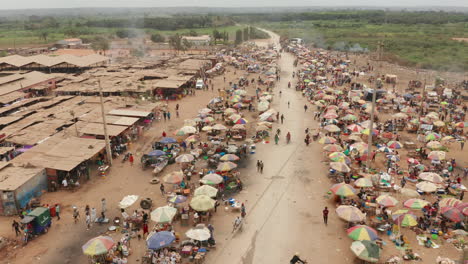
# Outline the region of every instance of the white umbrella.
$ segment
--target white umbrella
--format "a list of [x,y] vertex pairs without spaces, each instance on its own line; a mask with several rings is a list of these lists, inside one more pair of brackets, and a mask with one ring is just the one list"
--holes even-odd
[[137,195],[126,195],[119,203],[119,207],[122,208],[126,208],[134,204],[139,198],[139,196]]
[[204,227],[196,227],[191,229],[186,232],[186,236],[191,239],[199,241],[204,241],[208,240],[211,236],[210,231],[208,228]]
[[209,196],[210,197],[214,197],[217,195],[218,191],[218,189],[213,187],[209,185],[205,185],[198,187],[194,192],[194,196],[205,195]]
[[417,189],[418,189],[424,192],[434,192],[437,190],[437,186],[434,183],[430,182],[424,181],[416,184]]
[[162,206],[164,207],[160,207],[151,212],[150,216],[152,221],[154,221],[158,223],[168,223],[172,221],[177,212],[177,209],[173,207],[167,206]]

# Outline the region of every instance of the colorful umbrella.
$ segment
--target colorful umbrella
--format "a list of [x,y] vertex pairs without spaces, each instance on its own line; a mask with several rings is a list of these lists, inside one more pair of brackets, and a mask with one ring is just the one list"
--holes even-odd
[[233,154],[227,154],[223,155],[220,159],[222,161],[236,161],[240,159],[237,155]]
[[438,121],[433,122],[433,125],[437,127],[441,127],[446,125],[445,124],[443,121],[438,120]]
[[164,177],[164,181],[167,183],[174,184],[179,184],[184,178],[184,173],[181,171],[175,171],[168,174]]
[[368,178],[360,178],[354,182],[355,186],[365,188],[372,187],[373,185],[372,180]]
[[213,127],[211,126],[204,126],[202,129],[202,131],[212,131],[213,129]]
[[233,169],[237,168],[237,164],[236,164],[232,162],[223,162],[219,164],[217,168],[217,171],[225,172],[227,171],[231,171]]
[[147,239],[146,240],[147,245],[148,249],[155,250],[156,250],[170,246],[171,243],[175,241],[175,237],[172,232],[166,231],[162,231],[160,232],[153,232],[149,234]]
[[188,137],[184,140],[184,141],[188,143],[192,143],[196,142],[200,140],[200,137],[197,135],[192,135]]
[[337,126],[332,124],[333,125],[328,125],[324,127],[324,129],[330,132],[338,132],[342,130]]
[[364,129],[364,128],[356,124],[353,124],[346,127],[350,130],[350,131],[359,133],[363,131]]
[[455,123],[454,126],[454,127],[461,128],[465,128],[466,126],[466,122],[457,122],[459,123]]
[[429,204],[429,202],[421,199],[413,198],[412,199],[408,199],[408,200],[404,202],[404,206],[411,209],[421,209],[425,207],[425,206]]
[[168,202],[175,204],[177,204],[185,202],[187,199],[187,197],[183,195],[175,195],[171,197],[168,200]]
[[329,159],[335,162],[343,162],[346,157],[346,155],[342,152],[334,152],[328,155]]
[[432,151],[428,154],[428,158],[432,160],[444,160],[446,155],[447,154],[443,151]]
[[331,145],[327,145],[322,149],[328,152],[339,152],[343,151],[343,148],[341,146],[334,144],[329,144]]
[[464,217],[463,213],[461,211],[454,207],[450,206],[444,206],[446,207],[442,207],[440,211],[443,216],[447,218],[453,222],[459,222],[463,221]]
[[241,118],[237,120],[236,119],[235,124],[247,124],[248,122],[248,120],[243,118]]
[[357,116],[356,116],[352,114],[348,114],[346,115],[342,118],[340,119],[347,121],[356,121],[358,119]]
[[173,219],[174,217],[177,213],[177,209],[173,207],[168,206],[164,206],[156,209],[151,212],[150,215],[151,220],[157,223],[170,223]]
[[85,255],[94,256],[103,255],[108,253],[108,252],[114,245],[115,244],[112,238],[108,236],[99,236],[89,240],[89,241],[82,246],[82,250]]
[[241,103],[237,103],[233,105],[233,108],[239,109],[245,106]]
[[431,192],[435,192],[437,190],[437,186],[433,183],[427,181],[423,181],[416,184],[417,189],[419,189],[421,191],[430,193]]
[[244,124],[235,124],[232,128],[232,130],[245,130],[246,128]]
[[146,155],[149,156],[162,156],[167,154],[167,153],[161,150],[155,150],[150,152]]
[[[364,131],[363,129],[362,134],[367,135],[371,134],[370,133],[368,128],[364,129]],[[372,135],[375,136],[379,134],[378,130],[374,129],[372,131]]]
[[444,180],[441,176],[436,173],[432,172],[423,172],[419,174],[419,178],[426,181],[432,182],[438,184],[443,183],[444,181]]
[[347,197],[355,195],[356,191],[351,185],[344,183],[337,183],[339,184],[334,184],[330,189],[334,194],[343,197]]
[[189,134],[196,133],[196,131],[197,131],[195,127],[191,126],[185,126],[179,129],[179,131],[181,131],[185,133],[185,134]]
[[389,148],[394,149],[401,149],[403,146],[403,144],[397,141],[389,141],[387,145]]
[[238,114],[231,114],[233,115],[229,116],[229,118],[231,121],[235,121],[241,118],[242,118],[242,116]]
[[321,144],[333,144],[337,142],[337,140],[335,138],[326,136],[324,137],[321,138],[321,140],[320,138],[318,142]]
[[460,208],[458,207],[464,203],[460,200],[455,198],[444,198],[440,200],[439,205],[440,207],[444,207],[448,206],[457,207],[459,210]]
[[414,197],[412,198],[420,197],[420,195],[416,190],[407,188],[402,188],[401,190],[400,188],[400,193],[405,196],[408,197]]
[[213,128],[211,129],[216,130],[225,130],[227,129],[226,126],[225,126],[221,124],[217,124],[211,127]]
[[417,218],[414,214],[410,213],[405,213],[397,216],[393,216],[393,219],[395,223],[404,227],[407,227],[416,226],[418,222],[417,223]]
[[359,151],[360,152],[362,152],[368,149],[368,144],[367,144],[363,142],[359,142],[352,144],[350,147],[351,149],[355,149]]
[[428,141],[437,140],[441,138],[441,136],[439,134],[435,133],[431,133],[427,134],[425,138],[427,142]]
[[392,153],[393,151],[393,150],[385,146],[383,146],[378,149],[378,150],[385,153]]
[[214,208],[215,202],[216,201],[206,195],[200,195],[193,197],[191,201],[190,202],[190,207],[196,211],[207,211],[213,208]]
[[203,185],[194,190],[194,196],[205,195],[210,197],[214,197],[217,195],[218,191],[218,189],[208,185]]
[[327,119],[336,119],[338,116],[339,115],[332,111],[328,112],[323,116],[323,117]]
[[376,202],[380,205],[387,207],[393,207],[397,205],[398,204],[398,200],[391,196],[387,195],[381,195],[376,198]]
[[183,154],[176,157],[175,161],[179,163],[183,163],[192,162],[194,160],[194,156],[191,154]]
[[416,159],[412,158],[408,158],[407,161],[410,165],[411,164],[416,165],[421,163]]
[[204,123],[209,123],[214,122],[215,119],[213,117],[209,116],[210,117],[205,117],[203,120]]
[[342,172],[350,172],[351,170],[345,163],[341,162],[331,162],[330,165],[331,168],[337,171]]
[[220,183],[223,182],[223,177],[217,174],[213,173],[212,173],[204,176],[203,177],[200,181],[201,182],[204,184],[215,185]]
[[364,220],[365,219],[365,215],[356,207],[348,205],[341,205],[337,207],[336,212],[338,216],[339,217],[344,220],[350,222],[360,222]]
[[366,225],[357,225],[348,229],[347,228],[347,233],[350,238],[357,241],[368,240],[376,240],[378,237],[377,231],[374,229]]
[[225,115],[231,115],[237,113],[237,110],[232,108],[228,108],[224,110]]

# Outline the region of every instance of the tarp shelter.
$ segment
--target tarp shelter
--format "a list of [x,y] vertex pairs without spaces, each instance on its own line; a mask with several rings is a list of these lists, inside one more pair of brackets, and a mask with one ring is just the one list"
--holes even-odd
[[106,143],[102,140],[85,138],[69,137],[68,138],[57,136],[55,136],[48,139],[15,158],[11,162],[17,165],[28,164],[38,167],[49,169],[64,171],[71,171],[81,163],[92,158],[104,149]]
[[22,208],[25,208],[32,198],[41,196],[43,192],[47,191],[47,176],[44,168],[11,166],[9,165],[0,169],[0,215],[17,215]]
[[[102,124],[103,123],[87,123],[79,121],[76,125],[80,134],[86,135],[99,136],[104,136],[104,128]],[[123,133],[127,128],[127,126],[111,125],[107,125],[107,132],[109,137],[112,137],[117,136]]]
[[[106,115],[106,123],[112,125],[126,126],[127,127],[134,125],[139,119],[137,118],[124,116],[120,116]],[[86,122],[93,123],[98,123],[102,124],[103,122],[102,116],[100,112],[93,112],[91,113],[90,113],[80,117],[79,120]]]
[[107,63],[109,60],[109,58],[101,55],[95,54],[80,57],[78,56],[69,55],[47,56],[42,54],[33,56],[25,57],[18,55],[14,55],[0,58],[0,69],[5,68],[9,69],[32,68],[50,68],[65,67],[86,68],[94,66],[98,66]]

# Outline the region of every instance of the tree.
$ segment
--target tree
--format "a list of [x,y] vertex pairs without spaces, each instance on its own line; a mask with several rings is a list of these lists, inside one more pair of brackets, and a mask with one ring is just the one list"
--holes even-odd
[[243,34],[242,29],[241,31],[240,29],[236,31],[235,44],[238,45],[242,43],[243,39]]
[[226,44],[229,40],[229,36],[228,32],[224,31],[222,35],[224,44]]
[[47,42],[47,39],[49,35],[49,32],[47,31],[40,31],[39,34],[39,38],[43,40],[45,41],[43,42]]
[[190,49],[192,47],[192,43],[190,43],[187,39],[183,39],[183,44],[182,42],[183,46],[183,49],[184,51]]
[[249,39],[249,30],[246,26],[246,28],[244,28],[243,33],[243,40],[246,41]]
[[169,39],[169,44],[178,54],[178,52],[183,50],[182,36],[177,33],[178,34],[172,35]]
[[162,34],[156,33],[151,35],[151,40],[156,43],[160,43],[165,42],[166,39],[165,38]]
[[106,50],[109,50],[110,46],[108,39],[107,39],[103,37],[98,37],[94,39],[91,44],[92,49],[96,51],[103,51],[105,55]]
[[191,36],[198,36],[198,33],[196,31],[192,30],[190,31],[189,31],[188,35]]

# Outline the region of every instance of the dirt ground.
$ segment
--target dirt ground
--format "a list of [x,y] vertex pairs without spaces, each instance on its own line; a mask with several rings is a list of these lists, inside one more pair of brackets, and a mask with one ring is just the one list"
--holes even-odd
[[[346,224],[335,216],[333,203],[326,195],[331,184],[326,177],[327,167],[323,162],[322,145],[313,143],[307,148],[303,142],[304,129],[319,127],[312,117],[312,111],[304,112],[303,106],[308,102],[293,89],[287,89],[287,82],[292,80],[293,56],[289,54],[283,54],[279,62],[281,69],[281,80],[274,90],[275,97],[271,107],[285,115],[285,124],[275,124],[273,131],[280,127],[283,136],[278,147],[271,143],[258,143],[256,154],[250,156],[248,160],[240,165],[241,177],[244,183],[244,190],[235,197],[245,202],[247,213],[246,222],[243,232],[231,234],[232,224],[236,214],[220,207],[211,222],[215,228],[214,235],[218,246],[208,254],[207,263],[241,263],[246,264],[287,263],[294,253],[298,252],[311,263],[354,263],[355,259],[349,248],[351,241],[346,235]],[[50,204],[60,203],[62,207],[62,218],[59,222],[54,219],[52,227],[47,234],[41,236],[31,242],[26,246],[8,250],[8,255],[0,259],[0,263],[33,263],[82,263],[86,263],[87,259],[81,252],[81,246],[89,239],[105,232],[107,226],[93,226],[90,230],[86,230],[84,219],[80,219],[79,223],[73,224],[71,206],[77,206],[83,215],[85,204],[100,210],[100,201],[104,196],[107,200],[108,218],[120,216],[117,205],[122,197],[129,194],[137,194],[141,197],[150,197],[156,207],[166,204],[157,185],[148,184],[151,177],[150,170],[143,171],[139,165],[140,156],[151,149],[151,143],[159,139],[163,131],[170,133],[182,126],[183,120],[194,118],[197,114],[198,109],[205,107],[209,99],[217,95],[216,89],[226,87],[222,75],[213,79],[214,91],[197,91],[195,96],[189,96],[177,102],[169,102],[169,109],[174,113],[175,103],[180,103],[180,117],[176,119],[173,113],[171,121],[155,123],[139,140],[132,145],[130,151],[135,154],[135,163],[133,167],[116,159],[108,177],[102,179],[96,175],[75,192],[61,191],[54,193],[47,193],[42,196],[42,202]],[[460,254],[450,245],[444,245],[443,250],[417,249],[424,259],[424,263],[432,263],[436,256],[443,253],[444,256],[455,257]],[[144,241],[135,239],[131,243],[132,252],[128,263],[139,263],[146,247]],[[382,65],[384,71],[398,75],[400,79],[399,88],[404,88],[408,80],[414,78],[406,69],[396,72],[398,67]],[[11,228],[12,217],[0,217],[0,235],[14,239],[14,233]],[[467,159],[456,145],[450,150],[450,157],[455,157],[466,166]],[[225,75],[228,82],[236,80],[242,73],[229,68]],[[321,212],[324,206],[331,208],[328,227],[323,224]],[[385,247],[383,260],[391,254],[398,253],[394,246],[390,245]],[[250,126],[254,125],[257,113],[244,112]],[[257,160],[263,160],[265,167],[263,174],[257,172],[254,165]],[[284,137],[288,130],[292,133],[292,140],[291,144],[286,144]],[[162,175],[179,168],[179,164],[174,164],[164,170]],[[278,41],[277,35],[271,40],[257,42],[263,45]],[[182,235],[187,227],[176,226],[175,230]],[[360,55],[357,59],[358,65],[368,61]],[[254,86],[248,87],[249,94],[254,95]],[[117,238],[121,236],[114,234],[110,234]],[[250,74],[249,78],[258,76]],[[282,97],[278,96],[281,89]]]

